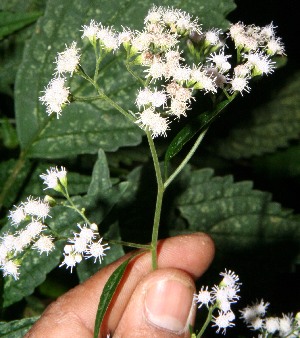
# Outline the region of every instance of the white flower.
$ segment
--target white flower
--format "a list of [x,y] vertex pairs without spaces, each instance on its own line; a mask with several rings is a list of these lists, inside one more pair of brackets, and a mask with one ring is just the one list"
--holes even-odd
[[265,329],[266,329],[268,333],[272,333],[272,334],[279,330],[279,321],[277,317],[269,317],[265,319]]
[[140,113],[140,118],[136,120],[136,123],[140,125],[141,128],[145,129],[149,129],[151,132],[152,137],[154,138],[158,136],[166,136],[166,132],[169,128],[168,127],[169,122],[168,119],[163,117],[159,114],[154,112],[154,108],[149,108]]
[[57,167],[51,167],[45,171],[48,173],[40,175],[44,182],[43,183],[47,186],[45,189],[51,188],[58,191],[61,191],[60,182],[64,187],[66,184],[66,177],[67,173],[66,169],[62,166],[59,170]]
[[72,274],[73,267],[75,267],[78,262],[79,264],[82,260],[82,255],[79,253],[77,253],[71,249],[73,249],[73,246],[71,245],[66,245],[64,249],[64,258],[63,262],[58,266],[60,267],[66,265],[67,270],[69,267],[71,271]]
[[158,107],[163,106],[165,105],[167,100],[167,96],[165,92],[163,91],[157,91],[157,89],[156,88],[154,92],[152,92],[151,98],[151,102],[154,107]]
[[136,32],[134,37],[132,38],[131,42],[132,48],[136,51],[142,52],[148,50],[150,45],[152,42],[153,38],[152,34],[151,34],[147,32]]
[[293,326],[293,320],[291,315],[287,315],[283,314],[281,318],[278,318],[279,322],[279,331],[281,336],[286,336],[292,332]]
[[220,54],[215,53],[211,54],[211,56],[207,58],[207,60],[212,61],[221,73],[222,72],[226,72],[231,69],[231,64],[226,60],[232,56],[230,55],[226,55],[224,54],[224,50],[218,53]]
[[18,270],[20,265],[17,263],[11,260],[9,260],[5,262],[0,266],[1,271],[2,269],[3,271],[3,276],[11,276],[16,280],[18,279],[19,275],[19,274]]
[[218,315],[217,317],[213,316],[212,322],[215,323],[211,326],[217,326],[217,332],[218,334],[220,330],[224,331],[221,333],[225,334],[226,332],[226,328],[234,326],[235,324],[231,322],[234,318],[232,320],[232,314],[231,312],[227,315],[228,314],[221,311],[218,311]]
[[40,222],[36,220],[32,219],[32,220],[26,227],[26,231],[28,231],[31,235],[32,238],[34,238],[38,236],[46,227],[45,225],[44,225]]
[[118,49],[119,47],[119,40],[117,35],[113,29],[108,27],[104,27],[101,25],[98,30],[97,33],[97,38],[100,40],[102,47],[108,51],[114,51]]
[[231,85],[230,92],[233,93],[237,91],[241,93],[241,95],[243,95],[243,91],[248,92],[249,94],[250,88],[248,85],[249,80],[245,77],[236,77],[236,76],[229,82]]
[[70,73],[72,77],[74,71],[75,71],[79,63],[80,57],[79,50],[81,49],[76,48],[76,42],[73,41],[70,47],[67,47],[64,52],[58,53],[55,63],[56,63],[56,68],[57,74],[62,75],[60,74],[66,73]]
[[168,112],[169,114],[174,115],[178,118],[180,118],[181,115],[186,116],[186,111],[188,110],[189,106],[189,104],[188,103],[184,101],[178,100],[176,98],[172,98],[171,100],[170,109]]
[[69,103],[68,97],[69,97],[70,92],[68,87],[65,87],[65,78],[61,77],[57,77],[52,79],[51,80],[43,92],[45,94],[38,99],[46,106],[47,113],[49,116],[53,113],[57,113],[57,119],[61,115],[62,109],[63,106]]
[[154,58],[151,66],[147,69],[144,71],[148,73],[145,77],[149,77],[153,78],[150,80],[154,80],[162,78],[165,74],[165,64],[159,59],[155,57]]
[[200,68],[195,68],[195,66],[192,70],[190,77],[191,77],[191,81],[193,81],[197,83],[193,86],[197,89],[203,89],[206,93],[209,92],[215,93],[217,92],[217,88],[214,77],[210,75],[206,75],[208,74]]
[[99,29],[99,24],[97,23],[93,20],[92,19],[89,25],[90,26],[85,25],[81,28],[83,28],[83,33],[82,38],[86,37],[91,41],[92,41],[97,38],[96,37]]
[[195,299],[196,303],[199,303],[198,308],[201,308],[202,305],[208,306],[208,304],[212,302],[212,299],[210,291],[208,291],[208,287],[206,286],[207,287],[202,286],[199,292],[197,292],[199,293],[194,295],[194,301]]
[[29,231],[25,229],[25,230],[20,231],[14,240],[14,248],[16,252],[20,252],[24,250],[31,242],[33,239],[33,235],[32,237],[31,231]]
[[243,64],[237,65],[234,69],[234,73],[235,77],[237,77],[248,78],[251,72],[249,65],[250,67],[250,65],[246,63],[247,64]]
[[[91,223],[91,227],[88,227],[85,223],[83,227],[80,227],[82,226],[78,224],[76,225],[80,228],[80,232],[79,234],[75,234],[76,237],[76,235],[78,236],[86,241],[86,243],[90,243],[93,239],[95,239],[98,234],[99,237],[98,229],[97,225],[93,223],[92,225]],[[95,225],[97,226],[93,226],[93,224]]]
[[260,52],[255,52],[257,53],[249,53],[248,55],[244,55],[248,60],[248,62],[252,67],[253,76],[258,75],[268,74],[273,72],[275,67],[275,62],[272,62],[267,55],[264,55],[264,54]]
[[22,205],[24,209],[25,213],[30,215],[35,216],[39,219],[45,220],[44,219],[49,216],[50,208],[49,204],[46,202],[41,201],[40,198],[34,199],[31,196],[27,198],[27,202],[23,202]]
[[51,236],[41,235],[39,239],[34,243],[33,248],[39,251],[40,255],[41,254],[45,252],[47,254],[55,248],[55,246],[53,242],[53,238]]
[[102,237],[98,242],[94,242],[88,245],[88,247],[86,251],[86,258],[89,258],[94,257],[95,259],[94,261],[95,263],[98,257],[100,264],[104,256],[106,256],[105,251],[110,249],[110,248],[107,243],[103,244],[101,244],[103,239]]
[[161,19],[163,12],[162,7],[158,7],[154,5],[148,12],[147,16],[145,17],[144,22],[145,24],[149,22],[152,23],[157,23],[161,21]]
[[282,43],[280,38],[273,38],[267,43],[266,50],[267,54],[272,56],[276,54],[280,55],[284,55],[285,53],[285,51],[283,43]]
[[205,37],[205,39],[210,45],[214,45],[214,46],[219,44],[220,43],[220,39],[219,34],[220,36],[221,30],[219,29],[212,29],[204,33]]
[[150,89],[148,88],[143,88],[145,89],[140,89],[137,96],[136,101],[136,105],[140,108],[141,106],[145,106],[152,102],[152,93]]
[[225,272],[220,273],[220,277],[221,275],[223,278],[222,282],[221,280],[221,285],[223,285],[227,286],[232,287],[237,284],[239,280],[239,276],[234,273],[233,271],[225,269]]
[[24,219],[25,221],[26,216],[26,212],[25,212],[23,207],[21,206],[16,207],[15,205],[15,209],[10,211],[9,210],[9,215],[8,217],[11,221],[13,225],[19,225]]
[[190,75],[192,70],[187,66],[181,67],[180,66],[173,69],[172,76],[176,81],[181,82],[188,81],[190,79]]

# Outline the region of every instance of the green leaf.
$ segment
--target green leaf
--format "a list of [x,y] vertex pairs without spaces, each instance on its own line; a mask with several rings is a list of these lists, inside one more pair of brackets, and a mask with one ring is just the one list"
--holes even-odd
[[3,118],[1,122],[0,129],[0,136],[3,140],[3,143],[6,148],[13,149],[17,147],[18,145],[18,140],[15,128],[14,128],[10,122],[7,118]]
[[3,308],[11,305],[20,300],[24,297],[31,294],[34,290],[36,286],[40,285],[46,278],[47,273],[48,273],[59,264],[61,257],[64,241],[57,241],[55,244],[55,249],[47,255],[44,252],[41,256],[36,250],[28,249],[26,253],[19,269],[20,275],[17,281],[10,277],[5,278],[4,288],[3,303]]
[[16,320],[8,322],[0,322],[0,336],[3,338],[22,338],[28,332],[31,327],[39,318],[39,316],[35,316],[37,317],[23,318],[25,319]]
[[184,177],[188,181],[187,188],[175,202],[181,214],[188,222],[187,231],[204,231],[210,234],[214,238],[217,243],[218,248],[229,249],[234,248],[243,250],[259,243],[265,244],[280,240],[299,241],[300,237],[300,233],[299,220],[289,211],[282,209],[279,204],[271,201],[271,195],[265,192],[254,190],[252,182],[247,181],[234,183],[232,176],[218,177],[213,177],[213,170],[209,169],[202,169],[193,171],[187,170]]
[[202,113],[185,126],[181,130],[174,138],[170,144],[166,152],[165,157],[165,165],[167,165],[171,158],[175,156],[182,149],[185,144],[189,141],[199,132],[209,127],[210,124],[218,117],[221,112],[232,100],[225,100],[218,104],[214,110]]
[[[128,25],[132,28],[141,28],[143,21],[143,17],[152,5],[152,1],[138,1],[128,0],[124,2],[103,0],[99,6],[92,0],[81,0],[74,2],[54,0],[49,2],[44,16],[37,21],[36,32],[25,48],[23,62],[19,70],[15,87],[17,127],[21,148],[30,147],[29,156],[34,157],[55,158],[85,153],[96,153],[100,147],[107,151],[113,151],[122,146],[136,145],[141,142],[142,131],[134,124],[128,121],[119,113],[100,100],[92,104],[84,103],[72,103],[65,108],[62,116],[59,120],[47,117],[45,111],[38,99],[43,89],[52,77],[53,71],[53,63],[57,53],[63,50],[66,44],[77,41],[80,46],[80,27],[93,19],[100,21],[105,25],[113,25],[117,28]],[[112,60],[108,59],[101,68],[101,85],[107,95],[127,110],[133,110],[136,92],[139,86],[125,69],[121,57],[117,57]],[[203,24],[221,26],[228,26],[228,22],[223,17],[234,8],[234,3],[230,0],[201,1],[196,3],[190,0],[184,2],[167,0],[158,4],[178,6],[194,15],[199,15]],[[95,94],[91,87],[86,87],[86,83],[72,79],[71,88],[79,96],[83,94],[94,96]],[[92,61],[84,56],[81,61],[83,68],[88,70],[92,69]]]
[[262,157],[254,158],[252,163],[253,170],[261,175],[267,175],[268,179],[278,180],[278,178],[282,179],[293,178],[300,178],[300,144],[294,145],[271,154],[268,154]]
[[299,138],[300,132],[300,97],[299,93],[300,79],[300,73],[298,72],[292,77],[280,91],[276,93],[270,101],[254,109],[250,118],[245,124],[245,119],[236,127],[232,129],[226,138],[218,139],[212,147],[212,151],[217,153],[223,157],[230,159],[248,158],[255,155],[261,155],[275,151],[278,147],[287,147],[290,141]]
[[[30,162],[26,160],[21,170],[16,174],[16,169],[21,163],[17,161],[11,158],[11,160],[0,162],[0,184],[1,188],[0,197],[0,204],[8,208],[10,207],[17,197],[17,196],[25,181],[27,176],[30,172],[31,168]],[[3,191],[6,186],[7,180],[11,175],[14,177],[14,183],[7,191]],[[3,200],[4,198],[5,196],[5,200]]]
[[0,39],[34,22],[40,17],[42,13],[40,12],[19,13],[7,12],[0,12]]
[[109,278],[104,287],[101,295],[100,300],[97,311],[94,330],[94,337],[97,338],[99,335],[101,325],[106,312],[118,286],[125,272],[127,266],[131,258],[129,258],[120,265],[112,274]]

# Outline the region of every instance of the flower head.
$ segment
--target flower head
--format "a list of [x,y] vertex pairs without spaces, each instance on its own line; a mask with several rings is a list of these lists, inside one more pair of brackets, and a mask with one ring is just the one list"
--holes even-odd
[[62,166],[59,170],[57,167],[50,167],[50,169],[47,169],[46,174],[44,174],[40,175],[44,182],[43,183],[47,186],[45,189],[51,188],[57,191],[61,191],[61,185],[65,187],[67,183],[67,176],[66,178],[67,173],[66,169]]
[[20,265],[16,262],[11,260],[6,260],[8,261],[2,262],[4,263],[0,265],[0,268],[3,272],[3,276],[11,276],[16,280],[18,279],[19,275],[20,274],[18,270]]
[[61,114],[63,106],[69,103],[69,99],[68,98],[70,94],[69,88],[65,86],[65,78],[61,77],[56,77],[51,80],[43,92],[45,94],[38,99],[46,106],[47,115],[48,113],[49,117],[52,113],[56,113],[58,119]]
[[55,61],[56,65],[56,71],[58,75],[61,75],[65,73],[71,73],[71,77],[73,73],[76,69],[79,63],[80,57],[79,50],[76,46],[76,42],[73,41],[70,47],[67,47],[64,52],[58,53],[57,57]]
[[32,216],[36,216],[38,220],[40,219],[44,220],[45,218],[49,216],[50,208],[49,204],[48,203],[43,201],[39,198],[35,199],[30,196],[30,197],[27,198],[27,201],[22,203],[25,213]]
[[99,260],[100,264],[102,260],[106,255],[105,251],[110,249],[110,248],[107,243],[103,244],[102,243],[103,238],[102,238],[97,242],[92,242],[92,243],[88,245],[88,247],[86,251],[86,256],[87,258],[91,258],[92,257],[96,259],[94,261],[95,263],[98,258]]
[[208,287],[206,286],[207,287],[202,286],[199,292],[197,292],[199,293],[194,295],[194,299],[196,303],[199,303],[198,308],[201,308],[202,305],[208,306],[208,304],[212,302],[212,298],[211,293],[212,292],[208,291]]
[[15,205],[15,209],[10,211],[9,210],[9,215],[8,217],[11,221],[13,225],[19,225],[22,221],[26,219],[26,214],[23,207],[21,206],[16,207]]
[[48,253],[52,251],[55,247],[54,243],[53,242],[53,237],[44,235],[41,235],[39,239],[34,243],[33,248],[37,250],[41,254],[45,252],[48,256]]

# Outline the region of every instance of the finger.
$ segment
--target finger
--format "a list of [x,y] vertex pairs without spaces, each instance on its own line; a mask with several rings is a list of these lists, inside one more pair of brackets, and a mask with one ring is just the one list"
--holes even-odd
[[166,338],[185,338],[190,337],[189,330],[189,326],[193,325],[196,308],[193,303],[193,296],[195,292],[195,286],[191,277],[181,270],[175,269],[160,269],[146,275],[137,286],[133,294],[113,335],[114,338],[132,338],[136,337],[143,338],[149,337]]
[[[129,255],[102,269],[92,277],[82,284],[71,290],[61,297],[48,308],[42,317],[34,326],[31,331],[27,334],[26,338],[41,337],[46,331],[49,338],[54,337],[92,337],[93,328],[99,299],[106,281],[112,273]],[[201,233],[186,235],[169,238],[159,242],[158,251],[158,264],[160,268],[166,268],[170,267],[182,270],[194,278],[198,278],[207,268],[213,258],[214,252],[214,246],[212,241],[209,236]],[[151,271],[151,254],[148,252],[137,257],[130,262],[117,293],[112,302],[103,326],[103,332],[115,330],[134,290],[136,286],[143,277]],[[80,332],[84,329],[84,335]]]

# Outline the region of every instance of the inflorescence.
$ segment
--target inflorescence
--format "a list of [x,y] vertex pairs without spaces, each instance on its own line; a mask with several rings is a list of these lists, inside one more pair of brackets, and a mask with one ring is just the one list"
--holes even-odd
[[[45,254],[47,255],[55,249],[55,234],[46,222],[47,218],[51,218],[51,203],[56,201],[49,196],[45,196],[44,200],[30,196],[27,200],[14,207],[9,213],[9,218],[11,225],[11,230],[0,237],[0,270],[2,270],[4,276],[11,276],[15,279],[18,279],[20,274],[19,270],[25,253],[29,250],[36,250],[40,255]],[[83,225],[77,224],[80,232],[74,232],[72,237],[67,239],[67,243],[64,248],[64,259],[61,266],[65,266],[72,271],[73,267],[83,259],[93,258],[96,263],[97,258],[100,263],[106,254],[105,251],[109,249],[108,244],[102,243],[103,239],[99,234],[97,224]],[[39,175],[46,186],[46,189],[51,188],[63,194],[67,190],[67,172],[65,168],[51,167],[45,174]]]
[[[143,129],[150,131],[153,138],[167,135],[172,118],[178,119],[187,114],[198,91],[216,96],[221,95],[228,97],[250,91],[249,80],[254,77],[272,73],[275,68],[274,56],[285,54],[283,43],[275,34],[275,27],[272,23],[264,27],[260,27],[253,25],[245,25],[241,22],[231,25],[226,35],[219,29],[213,28],[207,31],[203,31],[198,19],[183,11],[178,9],[153,6],[145,17],[143,30],[137,31],[124,26],[120,33],[112,27],[106,27],[92,19],[89,25],[82,26],[82,38],[88,39],[95,49],[99,48],[102,56],[111,53],[121,53],[121,45],[125,49],[127,66],[132,69],[139,67],[139,72],[134,75],[144,86],[138,90],[135,102],[138,110],[134,115],[135,122]],[[62,112],[63,107],[70,103],[70,88],[66,86],[66,74],[80,74],[80,51],[75,41],[57,56],[54,77],[45,89],[40,101],[46,106],[48,115],[56,113],[58,119]],[[191,54],[196,62],[189,64],[186,60],[184,50]],[[228,53],[229,49],[228,45],[234,45],[236,52],[236,56]]]

